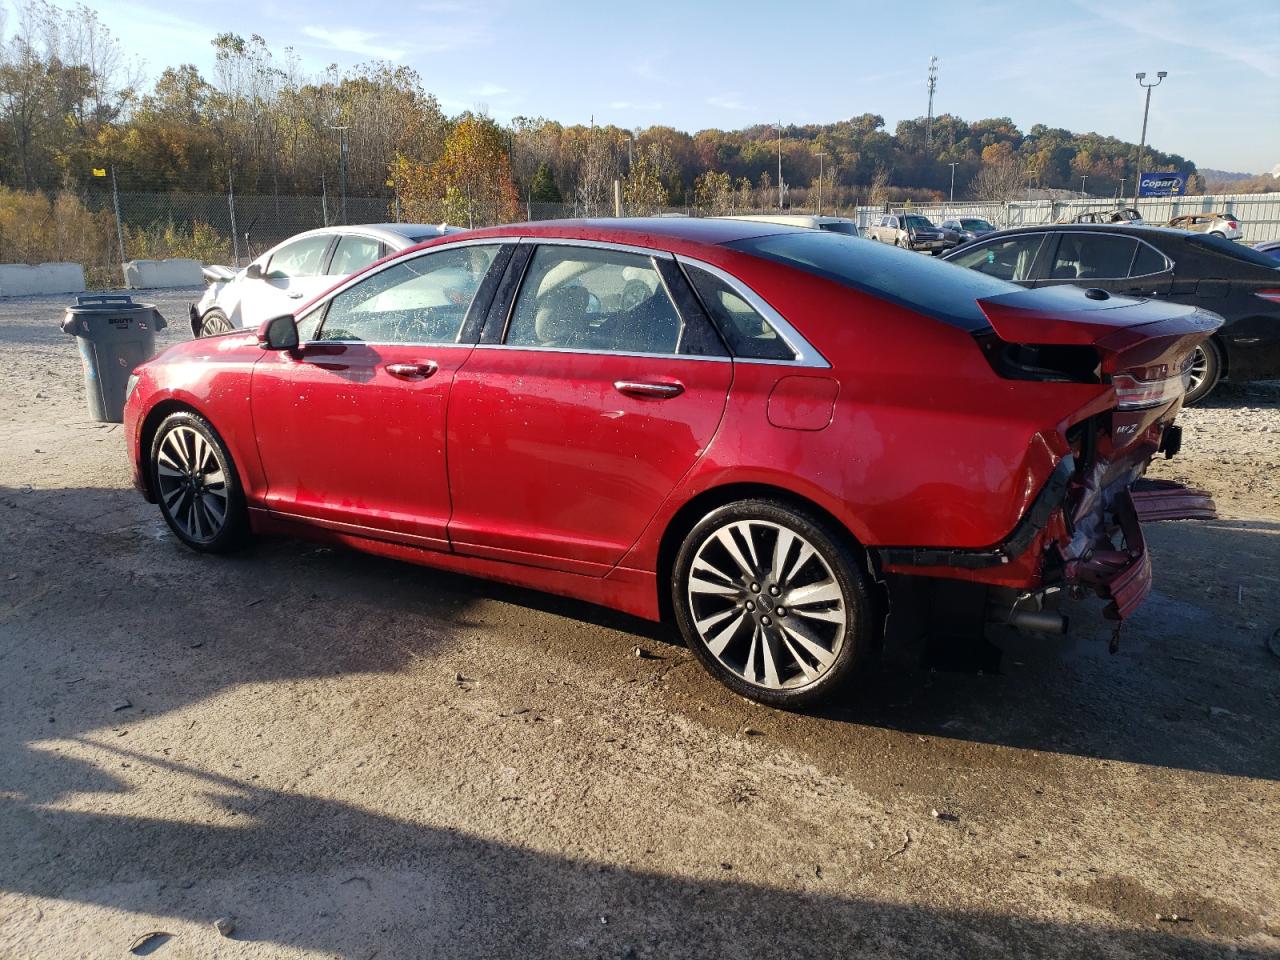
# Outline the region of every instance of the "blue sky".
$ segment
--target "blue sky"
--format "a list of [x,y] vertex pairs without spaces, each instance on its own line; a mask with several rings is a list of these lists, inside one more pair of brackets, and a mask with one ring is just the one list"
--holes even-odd
[[925,75],[930,54],[941,58],[935,110],[973,119],[1010,115],[1024,130],[1035,122],[1138,139],[1143,99],[1133,73],[1166,70],[1170,75],[1153,96],[1149,141],[1161,149],[1177,152],[1206,167],[1262,173],[1280,162],[1280,2],[1060,0],[1056,3],[908,0],[897,2],[724,2],[720,0],[639,3],[508,0],[482,2],[335,2],[331,0],[232,0],[177,3],[154,0],[87,0],[152,75],[168,64],[193,61],[211,79],[211,36],[222,30],[265,36],[274,51],[293,46],[308,72],[379,57],[414,66],[449,113],[481,105],[501,121],[519,114],[547,116],[565,123],[596,121],[634,127],[661,123],[692,131],[707,127],[735,128],[758,122],[824,122],[872,111],[893,123],[926,112]]

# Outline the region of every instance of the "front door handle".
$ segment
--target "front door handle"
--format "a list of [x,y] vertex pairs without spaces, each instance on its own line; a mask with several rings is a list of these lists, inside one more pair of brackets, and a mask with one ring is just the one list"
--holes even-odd
[[299,292],[291,292],[287,294],[289,298],[294,299],[300,299],[304,296],[303,292],[297,291]]
[[645,398],[658,399],[666,399],[673,398],[684,392],[684,386],[677,382],[641,382],[620,380],[614,383],[615,389],[626,395]]
[[430,378],[439,368],[433,360],[417,363],[393,363],[385,365],[385,369],[391,376],[407,380],[417,380]]

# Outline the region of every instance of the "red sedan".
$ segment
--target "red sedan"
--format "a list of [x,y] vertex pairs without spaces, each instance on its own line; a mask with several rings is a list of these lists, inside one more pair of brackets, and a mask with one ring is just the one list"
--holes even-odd
[[1175,452],[1187,357],[1221,322],[1197,309],[1065,287],[1032,292],[981,274],[850,237],[746,221],[651,219],[524,224],[476,231],[414,247],[349,278],[290,317],[174,347],[136,370],[125,421],[137,483],[185,544],[205,552],[230,551],[251,532],[306,533],[392,557],[551,591],[676,624],[707,669],[736,691],[768,704],[797,707],[823,699],[874,655],[894,621],[919,620],[903,586],[933,589],[933,611],[949,603],[949,632],[993,618],[1036,629],[1062,629],[1053,601],[1063,589],[1090,587],[1110,602],[1108,613],[1123,619],[1151,587],[1139,516],[1200,516],[1212,507],[1196,493],[1140,479],[1154,453]]

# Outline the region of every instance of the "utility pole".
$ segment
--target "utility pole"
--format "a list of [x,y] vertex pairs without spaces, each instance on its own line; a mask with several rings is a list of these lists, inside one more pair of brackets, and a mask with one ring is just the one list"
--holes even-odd
[[951,175],[950,194],[950,203],[954,203],[955,170],[958,165],[958,161],[949,163]]
[[1086,197],[1085,184],[1088,178],[1088,175],[1082,175],[1081,198]]
[[778,169],[779,210],[783,208],[783,191],[782,168],[782,147],[781,124],[779,119],[777,126]]
[[340,189],[341,203],[340,208],[342,225],[348,224],[347,205],[347,174],[348,152],[348,134],[349,126],[329,125],[329,128],[340,131]]
[[1140,193],[1143,158],[1147,130],[1149,109],[1151,100],[1151,90],[1160,84],[1167,75],[1167,71],[1158,71],[1154,82],[1150,84],[1145,82],[1146,72],[1141,72],[1134,74],[1140,86],[1146,90],[1141,138],[1137,159],[1137,166],[1135,180],[1134,206],[1136,207]]
[[117,235],[122,267],[126,260],[125,247],[122,224],[117,183],[114,168],[112,164],[111,169],[113,200],[113,206],[115,215],[117,230]]
[[[228,169],[228,198],[230,226],[232,236],[234,267],[239,268],[240,253],[239,238],[236,223],[234,193],[234,176],[233,169]],[[250,231],[253,225],[251,223]]]
[[1116,199],[1121,199],[1124,195],[1124,185],[1127,181],[1127,178],[1122,177],[1120,180],[1120,186],[1117,195]]
[[931,139],[933,120],[933,107],[934,95],[937,83],[938,67],[938,56],[931,56],[927,82],[928,96],[928,110],[926,126],[926,147],[931,146]]
[[824,152],[820,150],[817,152],[820,168],[818,189],[817,208],[817,215],[821,216],[822,212],[823,170],[823,162]]
[[628,146],[628,175],[630,175],[633,169],[634,161],[633,153],[634,141],[634,136],[627,136]]

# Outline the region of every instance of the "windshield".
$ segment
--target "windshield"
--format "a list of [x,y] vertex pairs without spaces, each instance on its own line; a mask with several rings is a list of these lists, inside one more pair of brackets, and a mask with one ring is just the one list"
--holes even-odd
[[976,301],[1022,289],[995,277],[888,246],[821,231],[809,231],[750,238],[726,244],[731,248],[778,262],[891,301],[970,332],[987,328],[989,323]]
[[1274,269],[1280,269],[1275,260],[1246,246],[1227,239],[1210,234],[1195,234],[1187,238],[1188,242],[1200,247],[1209,249],[1217,253],[1257,265],[1265,266]]
[[994,231],[995,228],[987,221],[983,219],[965,219],[961,221],[963,228],[970,230],[985,230]]
[[904,217],[907,227],[914,229],[934,229],[934,224],[925,217],[917,215]]

